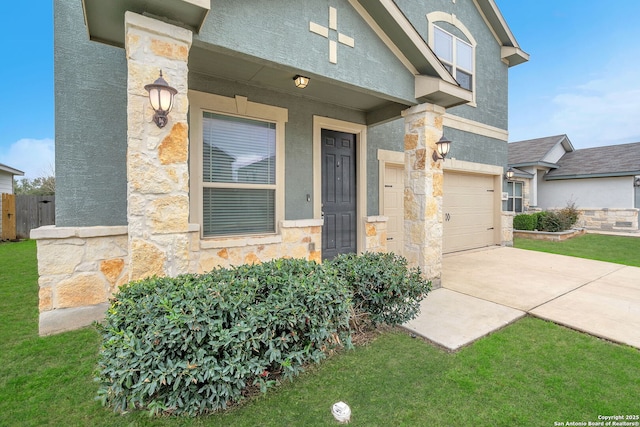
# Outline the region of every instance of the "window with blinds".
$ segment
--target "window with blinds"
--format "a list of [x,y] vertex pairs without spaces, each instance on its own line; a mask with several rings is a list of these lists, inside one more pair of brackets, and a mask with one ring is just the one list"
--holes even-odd
[[276,123],[203,112],[203,184],[203,236],[223,236],[249,234],[276,233]]

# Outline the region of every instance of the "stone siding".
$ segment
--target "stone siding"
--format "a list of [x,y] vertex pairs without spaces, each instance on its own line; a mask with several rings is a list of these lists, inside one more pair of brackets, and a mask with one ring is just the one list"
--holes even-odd
[[591,230],[612,231],[637,231],[639,228],[639,213],[640,209],[632,208],[625,209],[623,208],[580,208],[580,215],[577,226]]
[[[131,270],[146,262],[145,273],[161,276],[170,275],[164,270],[165,260],[151,248],[136,248],[135,254],[147,253],[147,257],[132,264],[129,249],[129,234],[126,226],[106,227],[65,227],[45,226],[32,231],[31,237],[37,240],[39,283],[40,332],[44,335],[82,327],[103,318],[109,298],[134,275]],[[280,235],[229,239],[201,240],[199,234],[199,226],[191,224],[188,232],[172,237],[188,242],[187,266],[182,273],[205,273],[215,268],[263,262],[282,257],[301,258],[321,262],[321,220],[282,221]],[[384,222],[376,222],[381,231],[377,236],[386,238],[386,229],[382,232]],[[86,312],[81,316],[70,315],[79,310]],[[93,313],[86,313],[87,308],[94,308]]]
[[436,143],[442,136],[444,108],[431,104],[421,104],[403,111],[405,126],[404,148],[405,153],[404,230],[404,254],[410,265],[419,267],[426,278],[432,281],[436,289],[441,284],[442,259],[443,219],[442,207],[443,195],[443,177],[442,160],[433,160],[432,155],[436,148]]
[[557,241],[564,241],[572,238],[586,233],[586,229],[573,229],[560,232],[547,232],[533,231],[517,230],[513,232],[514,237],[521,238],[525,238],[534,240]]
[[365,219],[365,245],[364,252],[387,252],[387,224],[388,218],[384,216],[372,216]]
[[512,247],[513,245],[514,230],[513,227],[513,218],[515,217],[515,213],[511,212],[503,211],[501,215],[501,245],[504,246]]

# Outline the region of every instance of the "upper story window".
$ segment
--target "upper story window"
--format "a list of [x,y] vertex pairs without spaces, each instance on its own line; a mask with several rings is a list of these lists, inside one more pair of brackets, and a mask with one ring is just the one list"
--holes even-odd
[[472,45],[448,32],[434,25],[433,49],[435,53],[444,65],[462,87],[469,90],[473,90],[474,60],[474,49]]
[[428,26],[428,34],[429,44],[434,53],[455,79],[462,88],[472,91],[473,101],[467,105],[476,107],[476,54],[477,42],[467,27],[460,21],[456,15],[440,11],[433,11],[426,15]]

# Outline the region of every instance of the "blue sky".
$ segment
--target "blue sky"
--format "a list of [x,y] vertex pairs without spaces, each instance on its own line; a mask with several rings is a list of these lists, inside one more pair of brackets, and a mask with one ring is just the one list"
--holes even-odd
[[[510,69],[509,120],[510,141],[567,133],[576,148],[640,141],[640,26],[637,21],[640,14],[640,0],[603,1],[599,0],[496,0],[512,31],[523,49],[531,55],[530,61]],[[34,6],[31,2],[9,1],[2,5],[5,19],[0,29],[0,35],[3,42],[3,62],[0,68],[0,80],[4,101],[0,103],[0,162],[24,171],[27,177],[34,178],[50,174],[54,162],[53,81],[53,37],[52,0],[41,0]]]

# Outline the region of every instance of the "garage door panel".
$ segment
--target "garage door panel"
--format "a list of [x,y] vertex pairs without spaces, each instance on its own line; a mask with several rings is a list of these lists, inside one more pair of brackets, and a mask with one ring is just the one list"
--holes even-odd
[[443,252],[445,253],[487,246],[494,244],[494,201],[495,193],[493,177],[488,175],[477,175],[449,172],[445,172],[444,179],[443,211],[444,216],[443,233]]

